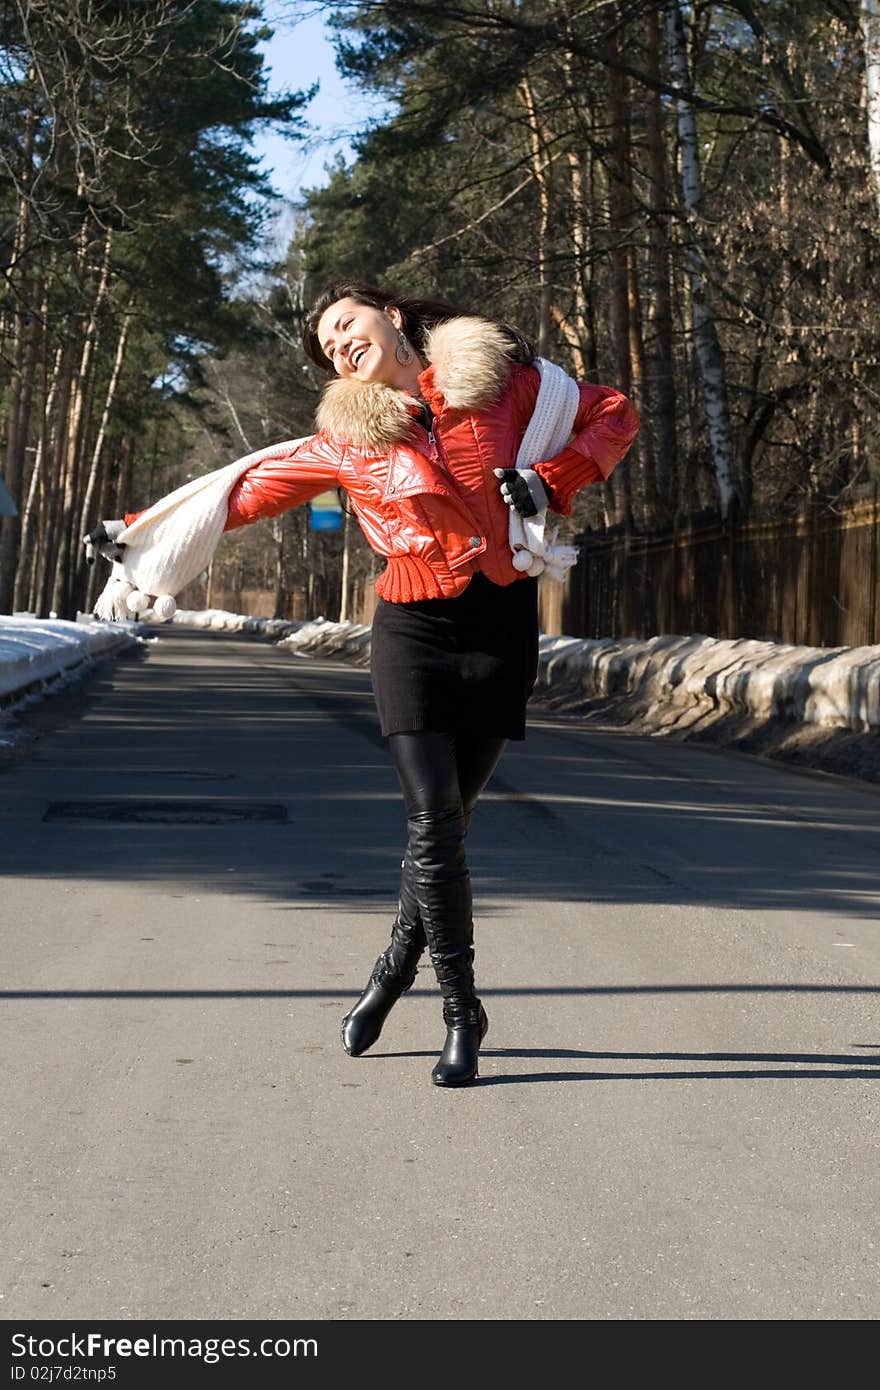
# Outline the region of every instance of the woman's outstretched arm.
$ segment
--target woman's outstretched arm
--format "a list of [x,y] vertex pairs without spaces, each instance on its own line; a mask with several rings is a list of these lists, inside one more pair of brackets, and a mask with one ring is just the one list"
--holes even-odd
[[[339,445],[320,433],[301,441],[283,442],[255,452],[252,464],[230,490],[225,530],[231,530],[266,517],[272,517],[303,504],[324,491],[338,485],[338,477],[342,454]],[[125,514],[124,520],[127,527],[141,514],[142,510]]]
[[230,494],[226,530],[234,529],[266,517],[273,517],[305,503],[324,491],[337,486],[342,453],[340,445],[323,434],[316,434],[302,443],[292,452],[275,454],[266,450],[257,462],[239,480]]

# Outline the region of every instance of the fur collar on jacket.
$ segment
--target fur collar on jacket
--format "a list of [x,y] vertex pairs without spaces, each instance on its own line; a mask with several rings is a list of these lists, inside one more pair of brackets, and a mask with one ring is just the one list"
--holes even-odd
[[[426,352],[430,365],[419,379],[426,397],[436,414],[437,397],[441,395],[446,406],[454,409],[477,410],[492,404],[499,397],[508,378],[511,365],[509,341],[497,326],[480,318],[460,316],[436,326],[428,335]],[[357,448],[381,450],[411,437],[414,422],[411,403],[403,391],[382,383],[362,382],[354,378],[336,378],[325,387],[315,416],[318,429]]]

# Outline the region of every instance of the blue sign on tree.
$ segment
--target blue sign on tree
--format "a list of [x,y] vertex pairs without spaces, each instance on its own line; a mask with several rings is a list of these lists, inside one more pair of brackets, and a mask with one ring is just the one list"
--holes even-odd
[[310,529],[314,531],[320,531],[341,530],[343,525],[343,514],[337,493],[331,490],[320,494],[310,502]]
[[14,516],[18,515],[18,510],[6,486],[2,476],[0,476],[0,516]]

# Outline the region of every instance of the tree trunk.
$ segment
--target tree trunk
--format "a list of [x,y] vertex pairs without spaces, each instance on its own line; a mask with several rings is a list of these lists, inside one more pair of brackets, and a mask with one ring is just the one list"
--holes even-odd
[[588,343],[590,331],[587,295],[588,234],[585,210],[583,165],[580,153],[572,148],[567,154],[569,168],[572,205],[572,222],[571,226],[573,258],[572,289],[573,312],[568,316],[557,302],[551,303],[551,313],[570,350],[573,370],[578,379],[586,379],[588,375]]
[[[726,518],[740,501],[734,463],[734,451],[727,398],[722,350],[708,295],[706,267],[700,244],[699,229],[701,183],[696,122],[693,108],[686,98],[677,98],[676,103],[681,156],[683,201],[686,217],[686,260],[691,296],[695,347],[701,375],[712,465],[722,517]],[[692,90],[680,0],[666,0],[666,32],[671,75],[676,86],[687,92]]]
[[[42,315],[38,312],[32,312],[26,330],[25,358],[22,363],[14,399],[10,404],[10,414],[8,423],[9,439],[6,479],[12,496],[19,503],[25,483],[25,458],[30,429],[31,412],[42,337]],[[5,529],[2,564],[3,576],[1,583],[0,611],[7,611],[12,603],[19,558],[22,518],[19,506],[19,516],[4,519],[11,524]]]
[[42,371],[41,411],[32,477],[37,489],[33,512],[22,535],[22,552],[27,558],[27,573],[19,576],[23,586],[27,584],[26,595],[23,591],[16,605],[40,613],[40,585],[44,567],[46,530],[50,504],[51,480],[48,475],[47,452],[53,408],[60,378],[63,350],[60,346],[52,351],[44,339]]
[[[661,102],[657,91],[648,91],[644,96],[651,215],[648,227],[649,303],[648,316],[650,348],[646,355],[647,392],[650,399],[655,445],[655,471],[658,499],[665,499],[667,520],[683,507],[679,494],[677,457],[676,400],[673,347],[673,321],[668,230],[669,195]],[[646,24],[647,69],[658,82],[661,77],[660,29],[656,7],[649,5]],[[658,510],[658,522],[665,518]]]
[[119,450],[120,464],[112,519],[118,519],[123,517],[127,511],[135,510],[132,504],[132,493],[135,450],[135,442],[133,436],[127,433],[123,437]]
[[341,590],[339,616],[339,622],[348,621],[350,614],[350,577],[352,517],[347,509],[344,513],[343,532],[343,548],[341,574]]
[[[78,520],[78,500],[80,493],[89,399],[92,391],[95,350],[98,338],[99,324],[108,289],[112,232],[107,231],[104,237],[101,265],[88,319],[83,327],[80,360],[72,383],[71,398],[63,456],[65,460],[63,493],[52,607],[63,616],[70,616],[72,600],[72,580],[75,569],[74,546],[79,541],[74,536]],[[88,249],[86,242],[87,233],[84,228],[80,253],[80,276],[84,276]]]
[[[39,327],[36,315],[27,307],[31,290],[26,273],[19,277],[17,268],[24,255],[30,224],[27,196],[21,195],[18,202],[12,253],[4,272],[7,283],[14,286],[15,306],[12,315],[11,371],[7,403],[7,444],[4,473],[7,487],[17,508],[21,500],[22,478],[33,380],[39,345]],[[17,515],[0,519],[0,612],[10,612],[13,606],[15,581],[21,534],[20,506]],[[32,171],[35,119],[32,111],[27,121],[19,175],[24,186],[28,183]],[[40,293],[34,290],[34,301]]]
[[63,349],[59,366],[57,403],[53,418],[47,418],[47,432],[45,458],[46,463],[47,495],[46,522],[40,559],[40,576],[37,610],[41,616],[49,611],[58,559],[61,506],[64,482],[63,476],[68,436],[68,420],[73,378],[73,359],[74,345],[69,343]]
[[[629,265],[632,203],[623,169],[628,171],[629,151],[629,114],[627,105],[626,76],[611,66],[608,70],[609,120],[615,152],[609,167],[608,194],[609,222],[611,239],[611,322],[614,368],[614,383],[627,397],[632,394]],[[612,480],[615,502],[615,521],[632,525],[632,493],[630,464],[615,471]],[[622,56],[619,32],[610,45],[616,58]]]
[[275,542],[274,571],[274,594],[273,617],[277,619],[285,616],[284,609],[285,605],[284,564],[285,539],[283,518],[279,516],[273,519],[272,526],[273,538]]
[[29,481],[27,497],[23,511],[21,525],[21,560],[17,568],[14,595],[14,611],[29,608],[31,601],[32,583],[34,568],[35,548],[34,544],[38,517],[38,506],[41,489],[42,471],[42,436],[36,448],[35,460]]
[[866,88],[869,156],[874,195],[878,213],[880,215],[880,0],[860,0],[860,7],[865,49],[865,78]]
[[[632,139],[631,96],[629,81],[624,73],[611,72],[609,93],[609,114],[614,140],[614,167],[617,171],[611,181],[612,234],[616,237],[614,273],[615,291],[614,302],[621,300],[615,316],[615,334],[620,386],[632,399],[642,418],[642,426],[627,464],[630,483],[630,511],[637,511],[643,523],[654,524],[657,500],[656,492],[653,433],[650,404],[646,398],[645,359],[635,237],[635,200],[633,188],[634,153]],[[622,35],[619,29],[611,43],[611,49],[617,61],[624,58]]]
[[580,378],[596,380],[598,369],[595,317],[593,307],[593,269],[589,209],[592,203],[594,175],[593,149],[591,140],[594,111],[593,103],[584,101],[584,94],[577,79],[572,55],[566,52],[563,62],[564,85],[569,104],[571,118],[579,147],[567,150],[571,198],[572,292],[573,308],[571,316],[566,316],[558,305],[553,305],[552,312],[571,350],[574,369]]
[[584,181],[582,158],[578,151],[570,150],[568,154],[573,212],[572,223],[572,234],[574,254],[574,327],[580,347],[578,365],[579,376],[585,377],[587,373],[587,352],[586,347],[590,334],[587,298],[588,229],[585,206]]
[[655,461],[656,453],[652,404],[646,388],[646,365],[637,259],[633,251],[629,256],[628,283],[631,372],[631,397],[641,416],[641,427],[637,438],[639,470],[642,484],[640,500],[642,521],[650,529],[666,522],[668,515],[667,500],[662,496],[658,496]]
[[[103,454],[107,428],[115,397],[125,355],[132,314],[126,311],[117,343],[113,366],[105,395],[101,418],[93,446],[90,466],[83,497],[78,509],[74,530],[76,539],[100,520],[94,513],[96,501],[102,490],[102,478],[106,466]],[[76,588],[83,593],[86,589],[87,567],[83,551],[76,549],[80,559],[74,567],[76,571]]]
[[531,168],[539,191],[538,258],[539,312],[537,339],[536,345],[539,356],[548,356],[551,351],[551,331],[552,325],[551,302],[551,289],[549,267],[550,194],[546,170],[548,161],[542,137],[533,89],[528,79],[523,77],[517,90],[519,98],[527,113],[530,145]]

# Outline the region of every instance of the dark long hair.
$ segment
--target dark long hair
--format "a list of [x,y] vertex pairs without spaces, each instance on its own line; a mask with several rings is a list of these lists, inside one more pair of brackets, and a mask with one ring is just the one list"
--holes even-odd
[[303,347],[310,360],[330,374],[335,374],[333,367],[320,346],[317,331],[321,316],[331,305],[344,298],[382,310],[392,307],[399,309],[403,319],[404,332],[421,356],[425,356],[428,331],[440,323],[464,314],[481,318],[499,327],[510,343],[509,354],[512,360],[528,364],[535,359],[535,348],[518,329],[502,320],[456,306],[445,300],[424,298],[398,293],[395,289],[353,280],[341,280],[329,284],[319,295],[307,317],[303,332]]

